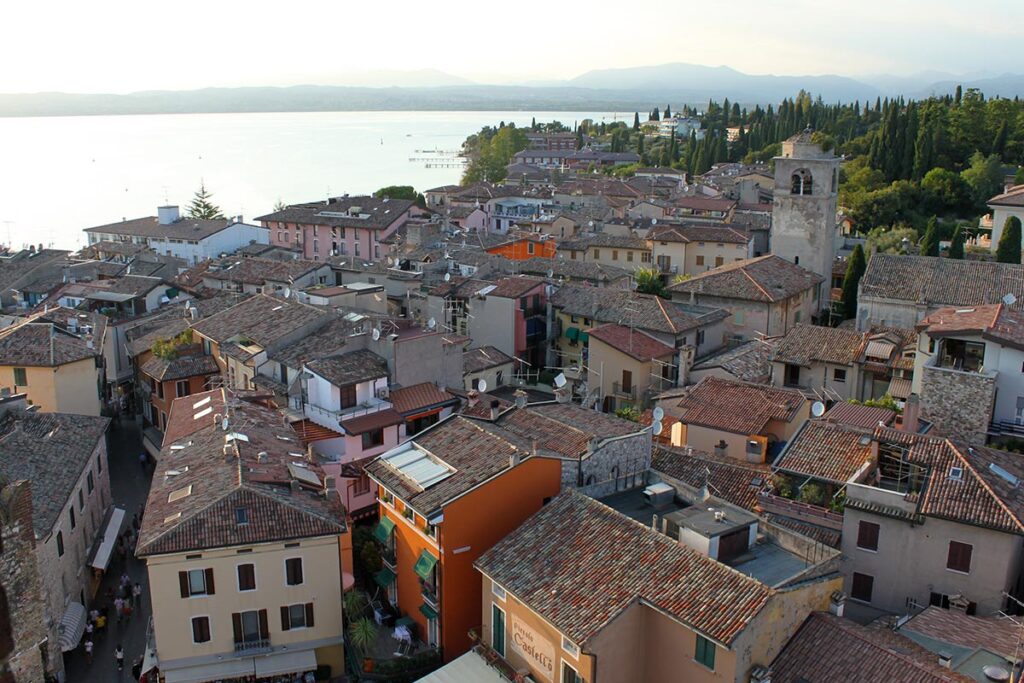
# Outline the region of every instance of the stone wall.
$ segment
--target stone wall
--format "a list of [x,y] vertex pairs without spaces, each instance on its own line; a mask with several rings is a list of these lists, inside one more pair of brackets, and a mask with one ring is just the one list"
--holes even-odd
[[646,470],[651,466],[651,436],[649,430],[638,434],[610,441],[585,456],[582,465],[582,486],[578,485],[578,473],[576,461],[564,461],[562,483],[563,488],[579,488],[592,497],[602,497],[619,491],[637,487],[643,483]]
[[[0,583],[6,594],[13,642],[13,648],[6,662],[16,683],[33,683],[45,680],[43,658],[39,644],[49,636],[45,623],[45,607],[41,580],[35,561],[35,544],[32,520],[31,488],[29,482],[21,481],[10,485],[0,493],[0,505],[8,515],[7,523],[2,527],[2,552],[0,556]],[[0,657],[0,672],[5,661]]]
[[995,376],[932,367],[925,365],[923,369],[921,388],[921,416],[934,423],[934,432],[975,445],[984,445],[991,417],[995,395]]

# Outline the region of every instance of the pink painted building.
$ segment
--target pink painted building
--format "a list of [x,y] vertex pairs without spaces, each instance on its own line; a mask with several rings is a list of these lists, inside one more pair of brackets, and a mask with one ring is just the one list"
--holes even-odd
[[370,261],[382,260],[387,254],[387,246],[380,244],[405,223],[411,216],[425,213],[411,201],[363,196],[342,196],[323,201],[291,205],[281,210],[256,218],[262,226],[270,230],[270,244],[300,250],[304,259],[323,262],[333,256],[351,256]]

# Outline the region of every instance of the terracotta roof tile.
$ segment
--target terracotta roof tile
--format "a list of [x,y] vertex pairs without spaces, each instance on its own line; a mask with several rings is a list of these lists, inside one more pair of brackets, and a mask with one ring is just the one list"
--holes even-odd
[[479,347],[481,348],[469,349],[463,353],[463,370],[464,374],[477,372],[502,365],[513,363],[514,359],[493,346]]
[[731,381],[709,376],[693,387],[678,404],[680,421],[686,424],[693,424],[738,434],[750,435],[760,433],[770,420],[793,421],[806,402],[805,397],[798,391],[763,385]]
[[778,341],[771,359],[777,362],[807,366],[817,362],[844,365],[851,365],[859,359],[868,334],[845,329],[798,324]]
[[741,462],[736,459],[697,451],[688,452],[684,449],[664,446],[654,446],[651,469],[698,489],[707,483],[713,495],[748,510],[753,510],[757,507],[758,493],[770,476],[770,469],[767,465]]
[[905,255],[873,254],[860,284],[860,296],[895,300],[934,306],[952,306],[965,307],[999,303],[1007,293],[1015,294],[1017,301],[1013,307],[1019,310],[1024,306],[1024,265],[994,262]]
[[498,426],[529,442],[535,439],[539,448],[557,453],[567,457],[575,458],[588,451],[592,440],[601,441],[608,438],[638,433],[641,429],[637,424],[612,415],[601,413],[570,404],[535,404],[525,408],[511,410],[503,413],[497,422]]
[[195,349],[190,353],[182,353],[173,358],[164,358],[153,356],[142,365],[140,371],[145,374],[160,381],[176,380],[204,375],[219,374],[220,370],[214,358],[203,354]]
[[856,429],[843,425],[837,425],[822,421],[809,421],[793,438],[774,465],[775,469],[842,484],[848,482],[858,473],[867,472],[873,463],[871,430]]
[[760,340],[752,340],[733,348],[728,349],[700,359],[692,366],[691,371],[709,370],[719,368],[730,374],[740,381],[758,383],[765,383],[769,381],[771,373],[770,356],[774,349],[774,342],[768,342]]
[[[333,197],[325,201],[291,205],[283,209],[254,219],[261,222],[278,222],[358,228],[367,228],[377,230],[386,228],[400,218],[413,207],[413,202],[409,200],[379,198],[368,196]],[[359,208],[358,215],[349,215],[350,209],[352,214],[356,214],[354,208]]]
[[899,631],[911,631],[944,642],[972,649],[984,648],[1010,659],[1015,657],[1020,627],[1011,620],[1003,617],[982,617],[970,615],[958,610],[929,606],[906,622]]
[[564,492],[479,558],[474,565],[578,644],[584,645],[624,610],[640,599],[719,643],[730,645],[766,605],[773,592],[770,588],[657,532],[578,492]]
[[896,411],[885,408],[860,405],[844,402],[839,402],[826,412],[822,419],[829,422],[868,429],[874,429],[880,422],[891,426],[896,416]]
[[697,275],[687,280],[671,285],[669,289],[675,292],[705,294],[712,296],[753,301],[774,302],[783,300],[810,289],[824,281],[821,276],[774,255],[766,255],[721,266]]
[[549,299],[551,306],[567,314],[590,318],[598,322],[623,324],[629,322],[641,329],[675,335],[705,326],[728,317],[728,313],[721,309],[702,306],[693,306],[672,302],[653,295],[624,290],[570,285],[564,285],[556,290]]
[[919,323],[916,329],[925,331],[929,336],[936,337],[963,334],[977,334],[992,341],[1019,349],[1024,349],[1024,313],[1000,303],[962,308],[942,308],[933,313]]
[[653,359],[663,359],[668,356],[673,356],[677,353],[674,348],[666,345],[641,331],[615,324],[607,324],[589,330],[589,335],[592,340],[596,339],[619,351],[628,355],[642,362],[649,362]]
[[218,343],[222,343],[237,337],[245,337],[264,347],[274,346],[277,341],[304,326],[327,322],[332,316],[331,312],[290,300],[260,293],[194,324],[193,328],[202,335]]
[[443,404],[457,401],[456,397],[430,381],[415,385],[391,390],[388,399],[395,411],[406,416],[410,415],[422,410]]
[[335,386],[339,387],[388,376],[387,360],[364,348],[335,356],[323,358],[307,363],[306,367],[322,377]]
[[348,435],[358,435],[375,430],[395,425],[402,424],[404,420],[403,416],[393,409],[389,408],[343,420],[340,424]]

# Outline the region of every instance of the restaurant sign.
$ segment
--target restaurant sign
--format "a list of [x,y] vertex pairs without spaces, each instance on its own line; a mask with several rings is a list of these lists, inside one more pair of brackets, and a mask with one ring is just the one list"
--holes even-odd
[[541,637],[529,625],[512,615],[510,622],[511,628],[511,649],[528,662],[535,671],[549,681],[553,681],[555,663],[554,648],[551,642]]

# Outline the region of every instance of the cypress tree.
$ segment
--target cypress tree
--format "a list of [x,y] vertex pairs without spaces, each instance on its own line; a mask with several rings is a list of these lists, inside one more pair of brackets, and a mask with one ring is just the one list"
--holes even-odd
[[1009,216],[1006,220],[997,248],[996,257],[997,261],[1003,263],[1021,264],[1021,221],[1015,216]]
[[924,256],[939,256],[939,242],[937,220],[933,215],[928,221],[925,233],[919,244],[920,254]]
[[1003,120],[998,129],[992,144],[992,153],[1002,156],[1006,146],[1008,135],[1008,129],[1007,122]]
[[955,229],[954,233],[952,237],[952,241],[949,252],[949,257],[952,259],[964,259],[965,245],[965,237],[963,233],[962,227],[958,225]]
[[633,130],[635,131],[639,131],[640,129],[640,121],[638,112],[635,112],[635,114],[633,126]]
[[842,287],[842,298],[844,319],[849,319],[856,316],[858,290],[859,282],[866,269],[866,261],[862,246],[858,243],[854,248],[847,265]]
[[646,137],[642,134],[638,136],[637,148],[636,153],[640,156],[642,161],[644,154],[644,137]]
[[668,119],[672,118],[671,109],[670,110],[670,105],[666,105],[664,112],[663,118]]

